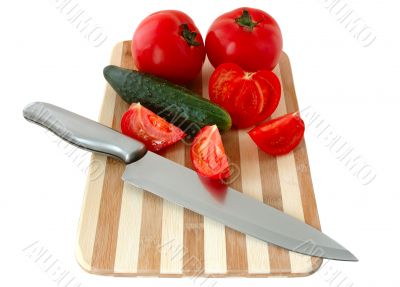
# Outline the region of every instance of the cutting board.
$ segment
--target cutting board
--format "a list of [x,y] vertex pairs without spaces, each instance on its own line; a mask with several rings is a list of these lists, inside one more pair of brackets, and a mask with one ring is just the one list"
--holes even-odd
[[[100,155],[93,155],[89,169],[78,232],[77,261],[89,273],[108,275],[141,276],[163,276],[170,277],[193,276],[221,277],[234,276],[257,277],[280,276],[306,276],[317,270],[322,263],[321,259],[298,254],[261,241],[231,229],[218,222],[176,205],[148,192],[124,183],[121,178],[125,166],[122,162]],[[272,157],[257,149],[245,130],[234,129],[222,135],[225,150],[230,160],[237,168],[235,179],[230,186],[252,197],[287,213],[319,229],[320,227],[304,139],[294,151],[284,156]],[[298,110],[298,106],[288,56],[283,52],[278,66],[273,70],[282,82],[282,98],[272,118]],[[120,131],[120,117],[128,109],[128,105],[107,85],[99,119],[101,123]],[[126,41],[118,44],[113,50],[111,63],[127,68],[134,68],[130,51],[131,41]],[[162,155],[178,163],[192,168],[189,153],[190,147],[181,142],[165,150]],[[207,98],[208,80],[213,69],[207,60],[202,74],[188,87]],[[189,185],[186,192],[190,192]]]

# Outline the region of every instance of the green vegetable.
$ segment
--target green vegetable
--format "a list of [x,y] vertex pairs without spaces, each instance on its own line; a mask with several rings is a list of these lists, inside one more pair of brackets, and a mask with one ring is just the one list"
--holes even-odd
[[142,72],[120,68],[116,66],[111,65],[104,68],[103,74],[105,78],[122,99],[130,104],[139,102],[144,106],[173,124],[179,127],[189,135],[195,135],[203,126],[216,124],[221,132],[229,130],[231,126],[231,119],[229,114],[223,109],[188,89],[165,80]]

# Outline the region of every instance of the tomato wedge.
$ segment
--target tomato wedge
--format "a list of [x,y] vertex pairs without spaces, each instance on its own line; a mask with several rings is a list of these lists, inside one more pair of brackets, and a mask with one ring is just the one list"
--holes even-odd
[[286,154],[293,150],[298,145],[302,139],[304,134],[305,126],[303,121],[300,117],[298,112],[294,113],[291,113],[264,123],[256,127],[249,131],[249,135],[261,150],[271,155],[279,155]]
[[194,139],[191,148],[190,154],[193,165],[198,174],[205,177],[213,179],[225,179],[230,176],[229,165],[220,134],[216,125],[211,126],[206,126],[201,129]]
[[279,103],[281,92],[281,88],[280,81],[273,72],[264,70],[253,73],[246,72],[239,66],[233,63],[226,63],[219,66],[213,73],[210,79],[209,86],[209,92],[210,100],[226,109],[231,116],[233,124],[237,127],[242,128],[249,127],[268,118],[274,111]]
[[156,152],[175,143],[185,137],[185,133],[180,129],[149,110],[138,103],[133,103],[128,110],[123,116],[121,120],[121,129],[122,133],[140,141],[146,145],[147,149]]

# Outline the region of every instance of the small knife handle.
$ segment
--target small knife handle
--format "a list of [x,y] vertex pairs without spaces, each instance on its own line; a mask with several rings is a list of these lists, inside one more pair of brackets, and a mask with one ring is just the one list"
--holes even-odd
[[131,163],[143,157],[147,150],[144,144],[101,124],[51,104],[40,102],[33,102],[25,107],[23,111],[23,115],[27,120],[35,123],[51,131],[59,137],[76,146],[90,151],[105,154],[123,160],[126,164]]

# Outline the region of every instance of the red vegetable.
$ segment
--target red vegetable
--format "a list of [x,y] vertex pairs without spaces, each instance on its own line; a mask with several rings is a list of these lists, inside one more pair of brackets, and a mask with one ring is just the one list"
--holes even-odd
[[196,171],[202,176],[214,179],[224,179],[230,176],[228,159],[225,153],[221,137],[218,130],[217,125],[207,126],[202,128],[196,136],[191,146],[191,150],[190,152],[193,165]]
[[134,34],[132,44],[132,55],[134,63],[139,70],[158,76],[177,83],[184,83],[189,81],[195,79],[201,70],[206,55],[203,39],[198,29],[191,18],[183,12],[171,10],[157,12],[150,15],[140,23]]
[[121,129],[122,133],[140,141],[145,144],[148,150],[154,151],[158,151],[175,143],[185,137],[185,133],[177,127],[155,114],[138,103],[139,104],[133,103],[128,110],[123,116],[121,120]]
[[273,72],[267,71],[260,71],[253,73],[249,73],[242,70],[238,65],[231,63],[227,63],[219,66],[213,73],[210,79],[209,86],[209,92],[210,100],[226,109],[231,116],[234,125],[241,128],[248,127],[266,119],[274,112],[279,102],[281,94],[281,88],[279,80]]
[[218,17],[212,24],[206,37],[206,48],[208,57],[213,66],[216,67],[222,63],[231,62],[237,64],[247,71],[272,70],[278,62],[282,49],[282,37],[280,29],[276,21],[268,14],[261,10],[250,8],[239,8]]
[[305,128],[303,120],[300,118],[299,113],[292,113],[266,122],[261,125],[256,127],[249,131],[249,135],[261,150],[271,155],[280,155],[289,153],[291,151],[299,144],[303,137]]

